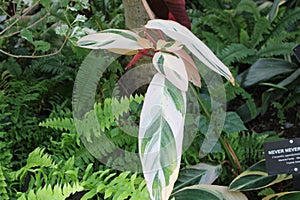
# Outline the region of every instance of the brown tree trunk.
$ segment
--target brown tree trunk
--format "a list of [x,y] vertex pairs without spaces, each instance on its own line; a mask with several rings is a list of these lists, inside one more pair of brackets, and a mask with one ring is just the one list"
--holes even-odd
[[146,22],[149,20],[149,17],[143,5],[141,0],[123,0],[124,11],[125,17],[125,27],[129,29],[140,28],[147,23]]

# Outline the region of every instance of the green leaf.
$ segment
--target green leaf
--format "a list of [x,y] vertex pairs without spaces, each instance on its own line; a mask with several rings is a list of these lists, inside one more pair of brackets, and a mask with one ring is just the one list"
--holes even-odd
[[274,0],[272,7],[268,15],[268,18],[270,22],[274,22],[273,21],[276,17],[278,13],[279,9],[280,6],[286,2],[286,0]]
[[225,123],[223,129],[224,132],[228,134],[230,134],[242,131],[247,129],[244,125],[244,124],[239,115],[235,112],[227,112],[226,115]]
[[224,48],[221,53],[220,57],[222,61],[226,64],[230,64],[237,61],[240,62],[241,62],[246,58],[252,55],[255,55],[256,51],[254,49],[250,49],[245,46],[246,45],[233,43]]
[[244,11],[248,12],[253,13],[255,20],[258,21],[261,17],[259,11],[255,2],[251,0],[242,0],[238,5],[236,9],[237,11],[242,12],[240,11]]
[[247,200],[247,198],[244,194],[240,192],[236,192],[228,191],[228,188],[224,186],[210,185],[195,185],[193,186],[184,188],[181,190],[173,194],[176,200],[187,200],[185,199],[194,200]]
[[146,180],[148,189],[152,199],[163,200],[167,200],[172,192],[173,186],[177,178],[179,170],[182,151],[183,132],[184,120],[185,119],[186,101],[185,93],[178,89],[159,73],[157,73],[152,80],[146,94],[145,99],[140,118],[139,139],[139,152],[143,168],[144,176]]
[[197,184],[212,184],[215,180],[220,174],[222,170],[221,166],[219,165],[216,166],[203,163],[200,163],[200,164],[189,166],[185,168],[180,171],[178,181],[177,179],[176,185],[174,189],[174,191],[176,191],[183,188],[183,187],[190,186]]
[[272,59],[262,58],[257,61],[246,71],[240,74],[237,78],[238,81],[241,81],[241,86],[246,87],[248,87],[264,81],[268,80],[277,75],[292,72],[298,67],[294,64],[280,59]]
[[284,175],[286,174],[279,175],[275,175],[269,176],[267,172],[265,161],[266,160],[262,160],[249,168],[233,180],[228,188],[232,191],[238,191],[236,190],[242,191],[255,190],[268,187],[269,186],[285,180],[291,179],[293,175]]
[[49,9],[52,1],[50,0],[41,0],[40,3],[47,9]]
[[260,83],[259,85],[269,86],[273,88],[274,90],[274,88],[286,91],[288,91],[288,89],[287,88],[276,84],[270,83]]
[[38,51],[40,50],[44,52],[48,51],[50,48],[50,43],[40,40],[36,41],[33,41],[33,45],[35,46],[35,50]]
[[291,55],[293,53],[292,49],[295,45],[295,43],[274,43],[276,44],[267,45],[267,46],[262,48],[257,52],[257,56],[262,57],[268,57],[284,55]]
[[290,192],[285,192],[269,195],[263,198],[262,200],[293,200],[300,199],[300,192],[298,191],[292,191]]
[[57,168],[57,166],[49,154],[45,153],[44,152],[45,149],[43,148],[39,148],[39,147],[34,150],[34,151],[30,153],[27,159],[27,164],[22,168],[16,172],[16,176],[19,177],[20,175],[21,179],[29,169],[35,167],[44,167]]
[[283,80],[279,83],[277,85],[280,87],[284,87],[290,84],[294,81],[298,79],[300,75],[300,68],[298,69],[289,76]]
[[270,27],[270,24],[266,18],[262,17],[261,19],[256,22],[252,33],[251,35],[251,39],[250,43],[252,48],[256,47],[260,42],[264,40],[263,34],[268,32],[268,28]]
[[23,29],[20,33],[21,37],[22,37],[31,43],[33,43],[33,37],[32,32],[27,29]]

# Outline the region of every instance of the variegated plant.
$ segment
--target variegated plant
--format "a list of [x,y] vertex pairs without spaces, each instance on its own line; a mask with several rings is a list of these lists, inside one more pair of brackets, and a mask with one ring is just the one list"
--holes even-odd
[[186,93],[188,89],[188,81],[192,82],[195,86],[201,86],[199,71],[190,55],[191,53],[202,62],[207,67],[223,76],[234,85],[234,80],[229,70],[212,52],[207,46],[196,37],[186,28],[174,21],[162,20],[155,19],[148,22],[143,29],[134,31],[113,29],[109,29],[96,34],[89,35],[82,38],[78,41],[78,45],[85,48],[94,49],[104,49],[118,54],[135,55],[133,60],[128,64],[127,69],[131,66],[142,56],[152,56],[152,62],[153,66],[157,71],[152,80],[146,94],[140,118],[139,137],[139,152],[144,174],[151,199],[160,200],[167,200],[170,196],[179,171],[184,130],[184,124],[186,112]]

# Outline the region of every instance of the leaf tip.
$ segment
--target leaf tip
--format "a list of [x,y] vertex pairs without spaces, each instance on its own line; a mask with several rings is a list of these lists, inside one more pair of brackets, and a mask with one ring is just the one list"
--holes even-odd
[[234,87],[235,85],[235,80],[233,76],[230,76],[229,81]]

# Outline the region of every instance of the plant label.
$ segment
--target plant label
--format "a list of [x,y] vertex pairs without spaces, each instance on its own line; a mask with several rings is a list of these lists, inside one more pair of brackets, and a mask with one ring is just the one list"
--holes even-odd
[[298,44],[293,50],[295,55],[300,63],[300,44]]
[[266,160],[266,164],[267,170],[269,175],[286,174],[300,174],[300,138],[294,138],[296,139],[281,140],[283,141],[268,142],[264,143],[264,152]]

